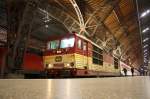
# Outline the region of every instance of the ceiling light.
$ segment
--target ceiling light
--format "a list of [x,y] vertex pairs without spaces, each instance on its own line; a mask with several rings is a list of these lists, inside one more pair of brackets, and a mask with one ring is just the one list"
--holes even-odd
[[148,54],[146,53],[143,55],[146,56]]
[[144,29],[143,30],[142,32],[144,33],[148,31],[150,29],[148,27]]
[[149,40],[149,38],[146,38],[142,41],[145,42]]
[[46,28],[48,28],[48,25],[45,25]]
[[144,48],[148,47],[147,43],[143,48]]
[[46,19],[44,22],[46,23],[50,21],[50,19]]
[[144,52],[147,52],[147,50],[144,50]]
[[147,61],[147,59],[144,60]]
[[140,69],[143,70],[143,68]]
[[142,13],[140,17],[142,18],[149,14],[150,12],[149,8],[147,11],[146,9],[146,11]]

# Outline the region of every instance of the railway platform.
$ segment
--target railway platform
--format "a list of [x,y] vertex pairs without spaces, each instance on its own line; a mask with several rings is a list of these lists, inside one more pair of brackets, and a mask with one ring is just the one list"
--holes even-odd
[[35,79],[31,80],[25,79],[1,79],[0,82],[0,99],[150,99],[150,77],[148,76],[136,76],[132,77],[122,77],[102,78],[86,78],[66,79]]

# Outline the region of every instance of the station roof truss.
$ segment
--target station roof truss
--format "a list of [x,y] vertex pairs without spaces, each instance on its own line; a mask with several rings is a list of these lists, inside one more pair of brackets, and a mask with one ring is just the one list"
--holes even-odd
[[[54,35],[65,34],[71,32],[75,32],[85,36],[93,41],[102,47],[106,52],[110,53],[114,53],[122,60],[133,66],[137,67],[141,65],[143,60],[142,59],[142,52],[141,39],[139,31],[138,22],[138,18],[137,13],[136,4],[135,0],[41,0],[42,3],[40,5],[37,9],[33,21],[32,25],[33,24],[28,45],[28,47],[38,48],[39,49],[44,50],[46,41],[49,36]],[[0,32],[0,44],[2,44],[7,41],[7,31],[5,37],[3,36],[5,34]],[[7,27],[6,23],[10,24],[8,23],[10,22],[1,21],[2,23],[3,24],[0,23],[1,30],[6,30],[6,32],[8,27]],[[7,20],[2,18],[6,18],[5,15],[7,13],[7,9],[4,14],[0,14],[0,20]],[[0,6],[0,13],[4,12],[3,11]],[[7,0],[7,6],[9,6],[9,0]],[[20,0],[13,0],[13,2],[18,1]],[[27,3],[28,0],[23,1]],[[0,5],[2,1],[5,2],[2,0],[0,1]],[[13,17],[11,16],[6,16],[9,17]],[[4,39],[5,38],[5,40],[1,40]]]

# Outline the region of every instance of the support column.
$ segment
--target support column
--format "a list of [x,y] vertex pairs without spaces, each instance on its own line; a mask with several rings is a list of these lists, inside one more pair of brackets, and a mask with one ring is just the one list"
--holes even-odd
[[7,62],[7,67],[9,71],[9,72],[13,72],[17,70],[20,70],[22,67],[24,55],[26,50],[27,44],[31,30],[32,26],[33,18],[34,20],[35,13],[39,4],[39,0],[29,0],[26,2],[22,0],[8,0],[7,3],[8,9],[7,7],[8,15],[8,39],[8,45]]

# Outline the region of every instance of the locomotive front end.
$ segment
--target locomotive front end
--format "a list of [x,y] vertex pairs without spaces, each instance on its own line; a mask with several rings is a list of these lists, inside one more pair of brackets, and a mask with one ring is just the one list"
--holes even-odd
[[45,69],[47,72],[49,76],[68,76],[73,75],[73,72],[75,69],[74,70],[75,66],[75,62],[74,64],[75,58],[74,53],[75,37],[73,36],[69,36],[65,37],[61,37],[54,40],[50,40],[47,44],[47,50],[45,52],[44,59],[44,63]]

